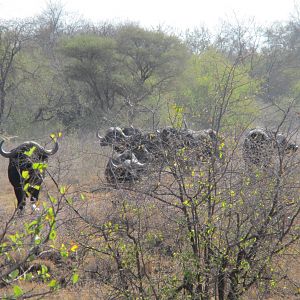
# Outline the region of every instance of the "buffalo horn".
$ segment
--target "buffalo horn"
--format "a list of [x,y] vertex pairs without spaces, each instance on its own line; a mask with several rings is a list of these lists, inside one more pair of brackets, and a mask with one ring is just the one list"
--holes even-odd
[[15,152],[14,150],[9,152],[4,150],[2,147],[2,146],[4,142],[4,141],[3,139],[0,143],[0,153],[3,157],[8,158],[12,157],[15,153]]
[[258,137],[263,139],[264,140],[268,140],[270,139],[268,135],[265,130],[258,128],[257,129],[251,130],[249,134],[251,138],[255,139],[259,138]]
[[103,138],[100,134],[99,132],[101,131],[97,131],[97,135],[96,133],[97,138],[100,138],[98,139],[103,140]]
[[49,155],[53,155],[58,151],[59,147],[59,145],[57,141],[56,140],[54,147],[50,150],[48,150],[40,146],[43,151],[45,151],[45,153]]
[[115,127],[114,130],[119,132],[124,138],[130,138],[130,136],[125,135],[125,134],[121,128],[119,127]]
[[116,165],[113,161],[112,159],[110,162],[111,164],[114,168],[115,169],[119,168],[121,165],[121,164]]

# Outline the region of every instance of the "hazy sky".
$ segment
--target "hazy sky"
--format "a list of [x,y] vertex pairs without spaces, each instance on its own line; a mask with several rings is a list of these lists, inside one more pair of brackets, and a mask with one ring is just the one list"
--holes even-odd
[[[295,2],[300,4],[300,0],[146,0],[61,0],[60,2],[64,7],[65,11],[72,13],[94,22],[109,21],[136,21],[143,26],[154,26],[161,25],[174,27],[180,29],[192,28],[202,25],[212,28],[222,20],[231,20],[236,17],[239,21],[244,19],[255,18],[256,23],[266,25],[274,21],[286,21],[294,12]],[[6,19],[32,17],[42,12],[46,7],[47,0],[0,0],[0,19]]]

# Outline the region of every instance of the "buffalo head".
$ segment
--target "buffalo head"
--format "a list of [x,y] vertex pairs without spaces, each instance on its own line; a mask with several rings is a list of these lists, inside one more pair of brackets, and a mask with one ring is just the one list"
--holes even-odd
[[99,138],[100,142],[100,146],[103,146],[116,145],[124,143],[128,137],[129,136],[126,136],[120,127],[111,127],[105,132],[107,133],[103,136],[100,135],[98,131],[97,136]]
[[283,157],[284,155],[293,153],[297,151],[298,147],[295,143],[289,141],[284,134],[271,131],[261,128],[256,128],[249,131],[246,136],[243,145],[243,155],[245,162],[249,165],[255,165],[263,167],[267,167],[275,156]]
[[131,182],[139,179],[141,174],[145,169],[145,164],[141,163],[136,157],[134,153],[129,150],[125,150],[122,154],[116,154],[114,157],[110,158],[108,162],[106,167],[105,174],[106,178],[109,183],[126,182]]

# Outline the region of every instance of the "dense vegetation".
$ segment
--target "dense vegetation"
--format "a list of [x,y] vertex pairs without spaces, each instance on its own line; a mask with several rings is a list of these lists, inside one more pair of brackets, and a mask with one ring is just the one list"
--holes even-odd
[[297,67],[299,59],[299,19],[293,18],[285,24],[278,23],[268,28],[257,28],[252,24],[223,24],[218,32],[213,35],[203,28],[178,34],[167,32],[162,29],[146,29],[134,24],[104,24],[96,25],[83,22],[68,22],[59,6],[52,5],[40,17],[30,21],[20,20],[8,22],[1,22],[1,40],[0,122],[1,130],[10,133],[32,136],[32,128],[43,128],[47,132],[51,129],[92,131],[104,125],[137,124],[147,128],[164,126],[168,121],[168,107],[175,104],[185,107],[185,115],[191,127],[206,127],[211,125],[213,114],[226,102],[225,116],[226,122],[248,122],[251,117],[262,116],[264,112],[260,108],[275,105],[285,106],[293,100],[297,105],[298,99],[300,74]]
[[[300,18],[296,15],[285,23],[277,23],[267,28],[258,28],[253,24],[224,24],[213,35],[204,27],[178,34],[162,28],[147,29],[135,24],[90,24],[84,21],[70,21],[60,6],[51,4],[42,15],[32,20],[18,20],[0,23],[0,136],[5,138],[11,135],[32,139],[55,132],[51,138],[66,140],[68,153],[61,153],[44,188],[44,200],[37,217],[30,215],[19,218],[9,209],[5,209],[5,217],[1,222],[0,245],[0,292],[8,299],[42,297],[68,288],[76,290],[78,285],[93,287],[84,297],[104,299],[216,299],[263,298],[270,294],[299,296],[300,288],[299,278],[292,277],[285,262],[300,258],[296,247],[300,236],[299,219],[300,210],[299,195],[300,182],[298,157],[281,158],[267,170],[256,170],[252,173],[245,169],[239,148],[241,137],[248,127],[263,126],[285,132],[289,138],[296,139],[299,125],[300,83]],[[166,155],[163,167],[153,170],[136,185],[107,186],[98,170],[109,155],[91,146],[95,141],[88,140],[89,134],[95,135],[97,130],[120,125],[133,125],[148,131],[171,125],[177,128],[185,126],[195,129],[212,128],[224,137],[224,157],[187,168],[181,164],[191,159],[185,149]],[[79,141],[70,140],[76,135]],[[74,181],[76,171],[79,179]]]

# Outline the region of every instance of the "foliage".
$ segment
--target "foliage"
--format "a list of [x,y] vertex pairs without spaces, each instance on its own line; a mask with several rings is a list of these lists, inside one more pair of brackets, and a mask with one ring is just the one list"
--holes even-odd
[[216,122],[213,117],[217,114],[224,114],[223,122],[222,126],[231,126],[236,124],[248,122],[250,117],[253,118],[258,112],[255,97],[259,89],[259,81],[252,79],[249,75],[248,66],[237,62],[233,64],[220,53],[213,49],[204,52],[200,55],[195,55],[190,59],[188,67],[184,73],[179,83],[179,89],[177,92],[178,102],[187,107],[189,119],[193,121],[196,126],[207,127]]

